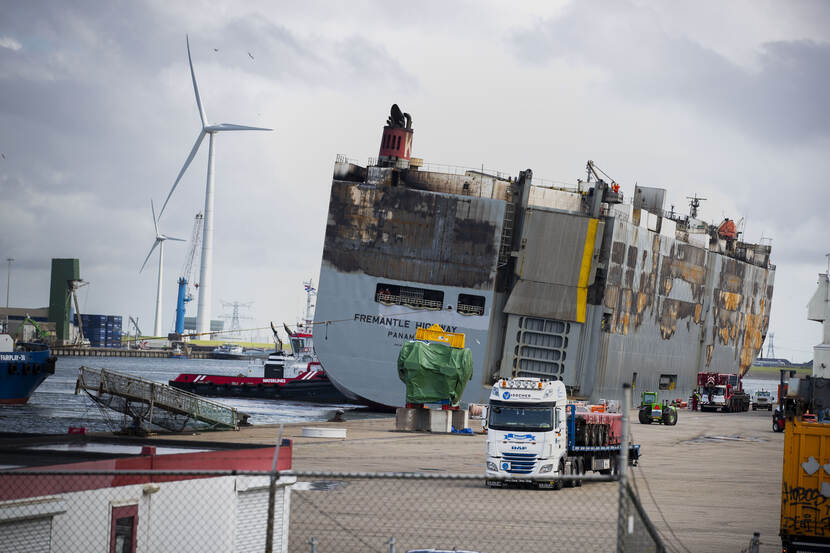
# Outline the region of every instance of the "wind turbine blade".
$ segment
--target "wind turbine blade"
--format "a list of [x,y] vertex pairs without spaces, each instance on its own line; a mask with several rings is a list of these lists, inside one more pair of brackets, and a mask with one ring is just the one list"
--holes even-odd
[[186,34],[187,47],[189,64],[191,73],[194,90],[198,108],[203,129],[207,124],[207,119],[205,111],[202,105],[193,67],[191,55],[189,45],[189,38]]
[[163,205],[159,215],[160,218],[171,196],[187,168],[195,156],[206,133],[204,128],[200,133],[190,153],[178,175]]
[[143,263],[139,272],[140,273],[142,272],[148,261],[153,252],[156,247],[160,242],[160,240],[156,239],[148,254]]
[[157,223],[157,219],[155,215],[154,207],[152,199],[151,200],[151,209],[153,217],[153,220],[156,237],[158,237],[159,233]]
[[186,241],[185,239],[177,238],[162,234],[160,237],[165,240],[182,241]]
[[266,131],[273,131],[273,129],[241,125],[224,123],[220,123],[222,124],[210,125],[204,129],[209,132],[220,131],[239,131],[243,130]]

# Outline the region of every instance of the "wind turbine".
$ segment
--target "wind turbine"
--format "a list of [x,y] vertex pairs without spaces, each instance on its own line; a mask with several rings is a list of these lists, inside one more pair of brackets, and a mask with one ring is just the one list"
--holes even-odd
[[183,239],[171,237],[160,233],[158,228],[157,219],[155,215],[153,203],[151,199],[151,208],[155,232],[155,240],[139,272],[142,272],[154,250],[158,245],[159,249],[159,257],[156,308],[154,327],[154,336],[161,336],[162,330],[162,288],[163,268],[164,240],[184,241]]
[[189,64],[195,96],[201,122],[201,130],[191,151],[177,177],[160,211],[160,217],[174,191],[199,149],[205,135],[210,135],[203,226],[203,236],[201,256],[198,305],[197,306],[197,333],[205,333],[210,332],[213,253],[213,241],[214,229],[213,225],[214,203],[214,150],[215,136],[218,132],[229,131],[271,131],[272,129],[224,123],[216,124],[210,124],[201,101],[193,67],[189,44],[189,37],[186,37]]

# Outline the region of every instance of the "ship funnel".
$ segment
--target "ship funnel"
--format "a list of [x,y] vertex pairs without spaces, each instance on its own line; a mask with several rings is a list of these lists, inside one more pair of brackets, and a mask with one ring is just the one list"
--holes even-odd
[[413,132],[411,114],[401,112],[397,104],[393,104],[388,118],[384,127],[378,158],[378,166],[393,167],[404,169],[410,168],[410,162]]

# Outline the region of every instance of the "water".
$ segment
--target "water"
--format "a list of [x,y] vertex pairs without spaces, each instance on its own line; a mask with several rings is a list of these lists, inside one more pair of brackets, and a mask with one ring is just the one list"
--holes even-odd
[[[250,365],[248,361],[153,358],[89,357],[60,357],[57,362],[55,374],[45,380],[25,405],[0,405],[0,432],[20,432],[65,434],[70,427],[85,427],[90,431],[115,431],[122,427],[122,414],[100,407],[83,392],[75,396],[75,384],[79,366],[109,369],[165,384],[183,372],[210,374],[261,376],[261,365]],[[211,398],[251,415],[249,421],[254,424],[297,423],[328,420],[337,409],[344,409],[346,419],[378,417],[384,415],[370,412],[360,406],[304,403],[287,401],[228,398]]]

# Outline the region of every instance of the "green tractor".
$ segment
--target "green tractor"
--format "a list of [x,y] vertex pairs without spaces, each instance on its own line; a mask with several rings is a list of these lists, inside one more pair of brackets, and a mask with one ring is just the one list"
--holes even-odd
[[667,425],[676,425],[678,417],[677,410],[674,405],[670,405],[664,400],[661,404],[658,400],[656,392],[643,391],[641,395],[641,403],[638,416],[640,424],[650,424],[653,422],[661,423]]

